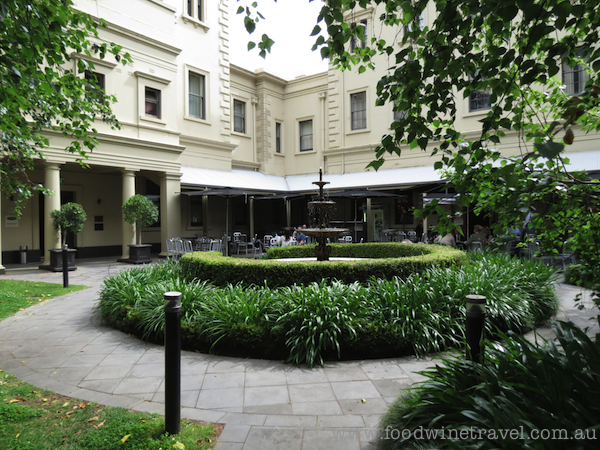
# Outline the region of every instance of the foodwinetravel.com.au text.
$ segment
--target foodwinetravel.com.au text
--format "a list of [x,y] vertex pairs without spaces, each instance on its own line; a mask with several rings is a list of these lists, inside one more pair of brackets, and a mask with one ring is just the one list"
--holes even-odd
[[336,439],[343,439],[351,437],[362,437],[372,441],[379,439],[406,440],[412,439],[417,440],[435,440],[439,439],[462,440],[547,440],[596,440],[600,435],[600,430],[594,429],[577,429],[571,434],[565,429],[535,429],[527,431],[522,426],[514,429],[482,429],[473,427],[465,429],[429,429],[421,426],[413,430],[407,429],[397,429],[387,426],[381,435],[377,429],[343,430],[333,430]]

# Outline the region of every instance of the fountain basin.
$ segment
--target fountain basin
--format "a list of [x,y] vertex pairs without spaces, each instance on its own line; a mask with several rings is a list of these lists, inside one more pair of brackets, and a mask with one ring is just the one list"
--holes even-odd
[[335,238],[345,232],[348,232],[348,229],[340,228],[304,228],[297,230],[308,236],[314,237],[318,244],[315,250],[317,261],[328,261],[331,253],[331,247],[327,246],[327,239]]

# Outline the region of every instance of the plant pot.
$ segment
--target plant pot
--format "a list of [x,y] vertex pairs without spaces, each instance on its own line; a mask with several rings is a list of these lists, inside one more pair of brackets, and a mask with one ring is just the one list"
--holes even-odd
[[[62,249],[49,249],[50,257],[50,265],[43,265],[39,266],[40,269],[49,270],[55,272],[63,272],[62,257]],[[73,271],[77,269],[75,265],[75,255],[78,249],[67,249],[68,265],[68,271]]]
[[151,257],[151,252],[152,244],[128,244],[129,250],[129,258],[121,260],[119,261],[133,264],[144,264],[152,262]]

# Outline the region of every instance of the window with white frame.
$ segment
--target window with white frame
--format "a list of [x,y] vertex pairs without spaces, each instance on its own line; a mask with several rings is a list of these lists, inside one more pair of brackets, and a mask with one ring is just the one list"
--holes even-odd
[[206,98],[205,94],[206,88],[206,81],[205,76],[191,71],[188,71],[188,101],[189,115],[196,118],[202,119],[206,119]]
[[[354,35],[351,37],[350,44],[350,52],[352,52],[358,47],[365,48],[367,42],[368,32],[367,24],[367,20],[363,20],[358,23],[351,24],[351,28],[362,27],[356,31],[359,31],[359,36]],[[363,36],[360,36],[360,29],[362,32]]]
[[246,103],[242,101],[238,100],[234,100],[233,104],[234,108],[234,131],[240,133],[246,133],[246,123],[245,119],[246,113]]
[[351,118],[351,130],[359,130],[367,128],[367,112],[366,91],[350,94]]
[[282,150],[282,137],[281,132],[282,134],[282,126],[281,122],[276,122],[275,125],[275,151],[277,154],[281,154]]
[[301,152],[312,151],[313,149],[313,123],[312,119],[310,120],[299,121],[299,128],[300,150]]
[[483,110],[490,109],[491,106],[490,101],[490,92],[487,90],[477,90],[470,94],[469,101],[469,112],[479,111]]
[[586,83],[590,78],[589,73],[584,62],[588,59],[583,57],[583,48],[579,48],[577,52],[577,56],[578,62],[573,67],[569,67],[564,60],[562,66],[562,80],[565,87],[565,93],[569,95],[574,95],[579,94],[584,91]]
[[185,12],[188,16],[193,18],[201,22],[205,21],[204,20],[204,13],[203,6],[204,0],[185,0]]
[[101,73],[90,71],[92,70],[86,70],[84,76],[88,83],[86,87],[87,91],[93,92],[100,102],[104,104],[105,86],[105,75]]
[[148,116],[155,117],[159,119],[161,118],[161,92],[160,90],[145,86],[145,114]]

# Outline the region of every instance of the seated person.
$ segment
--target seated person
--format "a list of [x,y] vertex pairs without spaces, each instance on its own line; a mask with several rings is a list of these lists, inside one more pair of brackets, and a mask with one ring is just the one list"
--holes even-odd
[[293,238],[289,229],[285,229],[284,234],[280,239],[280,245],[283,247],[292,245],[296,242]]
[[494,241],[494,239],[490,229],[486,226],[484,226],[482,230],[482,231],[486,237],[486,242],[489,243]]
[[507,232],[508,235],[511,235],[518,240],[520,240],[521,236],[521,230],[518,228],[509,228]]
[[454,234],[454,230],[452,230],[447,232],[445,236],[438,235],[435,240],[435,243],[439,243],[445,245],[453,247],[456,247],[456,242]]
[[466,244],[468,247],[472,242],[477,241],[481,242],[484,247],[485,247],[488,241],[487,242],[487,237],[483,230],[483,227],[480,225],[475,225],[474,228],[474,233],[467,239]]
[[303,233],[301,228],[300,228],[295,232],[296,242],[298,245],[302,245],[306,244],[307,236]]

